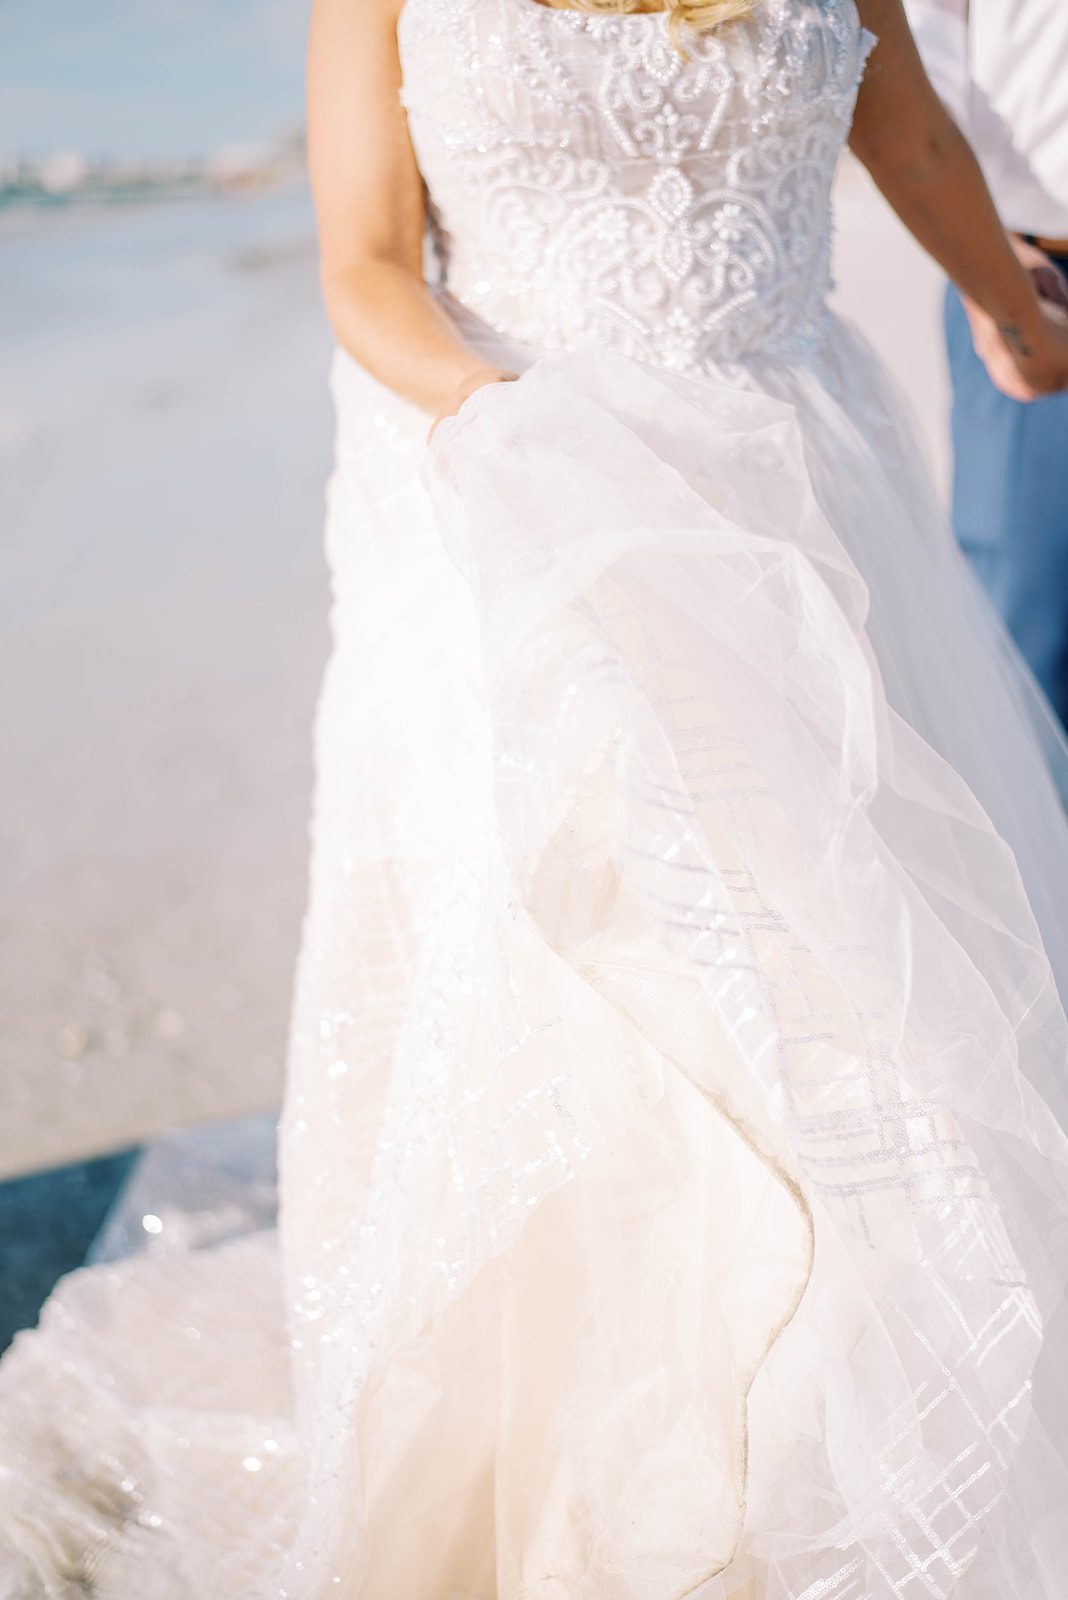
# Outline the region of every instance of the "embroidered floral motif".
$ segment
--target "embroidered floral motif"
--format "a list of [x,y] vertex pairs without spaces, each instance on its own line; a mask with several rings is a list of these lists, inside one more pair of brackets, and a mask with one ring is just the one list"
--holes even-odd
[[769,0],[751,18],[686,40],[686,54],[675,48],[662,15],[600,16],[548,9],[532,0],[408,0],[400,23],[406,104],[418,157],[432,197],[431,228],[450,294],[503,334],[548,349],[603,343],[659,364],[697,372],[756,353],[786,354],[817,341],[825,320],[830,274],[830,193],[867,47],[852,0]]

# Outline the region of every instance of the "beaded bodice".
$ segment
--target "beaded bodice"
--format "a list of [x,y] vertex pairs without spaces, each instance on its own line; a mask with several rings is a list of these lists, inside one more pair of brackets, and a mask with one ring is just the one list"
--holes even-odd
[[406,108],[417,157],[427,185],[430,225],[447,291],[486,323],[511,338],[549,350],[604,343],[659,365],[694,373],[753,353],[786,354],[815,341],[825,320],[830,275],[831,189],[869,43],[852,0],[760,0],[752,16],[684,39],[685,54],[676,49],[663,14],[597,15],[545,8],[534,0],[406,0],[399,28]]

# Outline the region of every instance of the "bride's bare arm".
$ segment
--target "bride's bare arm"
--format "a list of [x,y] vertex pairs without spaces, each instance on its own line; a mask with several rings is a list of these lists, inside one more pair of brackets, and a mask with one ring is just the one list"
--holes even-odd
[[905,225],[960,289],[970,305],[976,343],[996,382],[1022,400],[1068,387],[1068,330],[1062,317],[1041,302],[1002,226],[973,151],[928,81],[900,0],[857,0],[862,20],[878,37],[859,97],[849,144]]
[[396,34],[399,0],[314,0],[308,50],[308,135],[309,165],[319,230],[322,284],[327,311],[339,342],[360,364],[390,388],[435,416],[448,415],[480,384],[511,376],[487,365],[463,340],[426,286],[423,275],[424,194],[399,96],[401,77]]

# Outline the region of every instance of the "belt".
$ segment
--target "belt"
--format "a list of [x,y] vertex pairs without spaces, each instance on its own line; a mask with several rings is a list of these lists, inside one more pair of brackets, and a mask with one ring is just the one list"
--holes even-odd
[[1055,256],[1068,257],[1068,239],[1056,239],[1030,234],[1023,236],[1031,243],[1048,254]]

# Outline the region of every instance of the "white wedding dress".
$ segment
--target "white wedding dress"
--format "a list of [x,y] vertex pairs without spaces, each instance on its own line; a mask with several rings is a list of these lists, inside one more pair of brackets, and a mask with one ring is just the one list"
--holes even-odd
[[777,0],[676,50],[663,16],[589,17],[518,0],[408,0],[399,23],[407,105],[444,299],[474,343],[525,376],[478,392],[425,448],[426,419],[337,358],[338,452],[328,511],[337,643],[321,701],[312,877],[282,1136],[280,1230],[75,1273],[0,1366],[0,1594],[7,1600],[723,1600],[1058,1600],[1068,1574],[1065,1343],[1056,1323],[1068,1260],[1068,1147],[1061,1132],[1068,1042],[1054,974],[1068,983],[1068,835],[1053,779],[1065,758],[1040,703],[965,576],[896,402],[864,346],[827,311],[831,184],[869,46],[851,0]]

